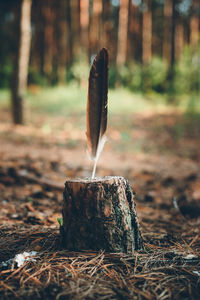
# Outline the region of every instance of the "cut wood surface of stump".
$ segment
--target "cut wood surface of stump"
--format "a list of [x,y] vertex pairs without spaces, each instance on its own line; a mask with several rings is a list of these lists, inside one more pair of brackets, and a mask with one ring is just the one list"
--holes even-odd
[[63,243],[67,249],[76,251],[87,250],[104,250],[110,252],[115,252],[132,253],[136,250],[142,249],[142,240],[139,228],[139,225],[135,208],[134,194],[130,185],[127,180],[122,177],[104,177],[104,178],[67,180],[65,186],[63,201]]

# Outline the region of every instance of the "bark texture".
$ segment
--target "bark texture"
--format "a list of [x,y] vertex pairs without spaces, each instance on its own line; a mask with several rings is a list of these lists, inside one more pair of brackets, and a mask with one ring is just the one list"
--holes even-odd
[[199,35],[200,31],[199,33],[200,14],[200,5],[199,0],[192,0],[191,18],[190,19],[190,43],[192,47],[196,47],[198,45]]
[[89,0],[84,0],[86,1],[80,1],[80,27],[81,41],[81,45],[83,49],[88,50],[89,44],[89,32],[88,28],[89,24]]
[[172,32],[172,0],[165,0],[164,3],[164,24],[163,49],[163,56],[166,60],[170,66],[171,60],[171,42],[172,36],[171,38]]
[[65,186],[63,204],[63,240],[64,244],[67,249],[76,251],[83,250],[105,250],[109,252],[117,252],[132,253],[136,250],[142,249],[143,245],[135,208],[134,194],[129,183],[122,177],[107,177],[103,178],[97,179],[74,180],[66,181]]
[[104,46],[101,41],[102,41],[102,34],[101,30],[102,26],[101,19],[102,21],[102,1],[100,0],[95,0],[97,1],[93,1],[92,11],[92,15],[90,20],[89,33],[89,48],[90,56],[96,54],[100,48],[104,47]]
[[66,15],[67,15],[67,4],[66,0],[60,0],[58,4],[59,4],[59,15],[58,13],[59,18],[58,22],[59,26],[59,30],[58,49],[59,54],[58,57],[58,67],[57,65],[58,73],[58,80],[60,84],[65,84],[66,80],[66,70],[68,46],[67,43],[68,42],[67,38],[69,34],[68,33],[69,30],[68,27]]
[[26,92],[28,73],[28,68],[30,52],[31,32],[31,10],[32,0],[23,0],[21,3],[20,22],[19,43],[16,62],[16,68],[14,72],[14,81],[12,89],[12,108],[13,120],[15,124],[24,124],[23,111],[23,105],[24,97]]
[[143,4],[144,8],[143,9],[142,28],[142,60],[143,64],[145,64],[149,62],[151,60],[152,56],[152,12],[151,8],[152,2],[151,0],[143,0]]
[[121,65],[125,64],[127,56],[127,40],[128,22],[129,3],[129,0],[122,0],[119,12],[119,20],[118,35],[117,54],[116,62],[117,66],[121,66]]

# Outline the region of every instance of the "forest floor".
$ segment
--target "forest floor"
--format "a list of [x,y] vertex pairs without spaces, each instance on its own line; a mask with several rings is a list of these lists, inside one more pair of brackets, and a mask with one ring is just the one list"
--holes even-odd
[[[0,220],[0,299],[147,299],[199,299],[200,295],[200,146],[200,124],[198,115],[187,115],[175,110],[167,110],[160,112],[140,112],[126,116],[122,114],[112,115],[109,121],[108,138],[97,168],[97,176],[117,175],[127,178],[136,193],[136,207],[145,246],[144,250],[136,252],[134,256],[90,251],[72,252],[62,249],[57,218],[61,217],[62,201],[62,194],[66,178],[80,177],[82,178],[90,176],[92,166],[86,155],[86,138],[82,125],[85,119],[84,114],[69,115],[67,120],[63,117],[35,114],[27,125],[14,127],[10,121],[9,111],[5,108],[0,111],[0,199],[1,206]],[[36,256],[19,267],[11,261],[6,261],[25,251],[37,251]]]

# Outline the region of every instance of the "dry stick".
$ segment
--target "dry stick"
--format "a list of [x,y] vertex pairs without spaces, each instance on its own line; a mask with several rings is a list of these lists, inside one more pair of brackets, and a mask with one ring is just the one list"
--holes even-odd
[[17,176],[33,182],[36,183],[40,184],[49,188],[57,189],[59,190],[63,190],[64,184],[58,183],[43,177],[42,178],[38,178],[35,176],[31,175],[25,171],[21,170],[16,172]]

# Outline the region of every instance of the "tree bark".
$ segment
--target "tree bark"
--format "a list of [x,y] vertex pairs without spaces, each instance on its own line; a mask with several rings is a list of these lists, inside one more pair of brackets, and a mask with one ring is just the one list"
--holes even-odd
[[200,17],[199,15],[200,7],[199,0],[193,0],[192,3],[192,8],[190,22],[190,44],[192,47],[196,47],[198,45],[199,35],[200,35],[199,28],[199,21]]
[[172,19],[171,36],[171,61],[170,59],[171,64],[171,68],[172,70],[175,62],[175,35],[176,19],[177,15],[176,8],[177,0],[173,0],[172,3]]
[[45,50],[44,35],[45,21],[43,13],[43,8],[45,4],[44,2],[40,3],[37,2],[39,1],[35,1],[34,3],[33,1],[32,14],[33,21],[34,27],[34,33],[32,37],[32,45],[31,50],[32,48],[31,59],[31,68],[37,75],[37,73],[43,75],[44,71],[44,62]]
[[81,47],[86,51],[88,51],[89,45],[89,0],[80,0],[80,18],[81,36]]
[[109,46],[110,36],[109,38],[110,31],[112,28],[112,23],[111,19],[112,11],[111,3],[109,1],[103,0],[102,3],[102,35],[102,39],[104,47],[109,47]]
[[53,3],[48,0],[46,4],[46,5],[43,6],[43,14],[45,19],[44,38],[44,43],[45,41],[44,48],[44,73],[50,78],[51,74],[52,75],[53,67],[53,63],[54,43],[54,26],[55,12],[53,9],[52,4]]
[[58,80],[60,84],[64,84],[66,81],[66,73],[67,55],[67,41],[69,30],[68,31],[67,16],[66,17],[67,9],[67,4],[66,0],[60,0],[59,3],[59,31],[58,50]]
[[172,0],[165,0],[164,3],[164,27],[163,46],[163,56],[164,58],[168,63],[170,66],[171,60],[171,44],[172,26]]
[[81,24],[80,26],[81,19],[80,21],[81,15],[81,5],[82,1],[89,1],[87,0],[70,0],[71,19],[71,23],[72,41],[72,53],[73,59],[79,54],[80,48],[80,36]]
[[102,14],[102,45],[108,49],[110,56],[110,62],[114,63],[116,60],[116,38],[117,34],[115,34],[115,32],[114,23],[112,19],[113,9],[111,2],[106,0],[103,0]]
[[121,66],[122,65],[126,62],[127,54],[127,45],[128,27],[128,19],[129,13],[128,15],[129,9],[129,0],[122,0],[121,3],[119,13],[119,17],[118,36],[117,53],[116,62],[117,66]]
[[177,0],[173,0],[172,3],[172,16],[171,35],[171,49],[170,64],[168,72],[168,78],[167,78],[169,82],[168,101],[169,103],[173,103],[174,99],[174,85],[175,67],[175,40],[176,34],[175,36],[176,26],[177,12],[176,10]]
[[179,21],[176,22],[175,31],[175,61],[179,60],[180,57],[184,46],[184,30],[182,21],[180,17],[179,16]]
[[143,12],[142,27],[143,25],[142,32],[142,60],[143,64],[144,64],[148,63],[151,59],[152,55],[152,17],[151,4],[151,0],[143,0]]
[[31,32],[31,10],[32,0],[22,0],[21,5],[20,21],[19,44],[16,62],[17,62],[14,78],[14,82],[12,90],[12,108],[13,120],[15,124],[23,124],[24,120],[23,113],[23,102],[27,86],[28,68],[30,52]]
[[127,58],[131,60],[141,61],[141,28],[140,24],[139,7],[138,5],[134,5],[131,0],[129,0],[129,16],[128,35],[127,49],[128,55],[127,53]]
[[99,50],[101,48],[105,46],[105,45],[100,44],[102,43],[101,21],[103,5],[102,7],[102,0],[94,0],[93,3],[91,19],[89,29],[89,52],[90,56],[96,54]]
[[105,250],[109,252],[117,252],[132,253],[136,250],[142,249],[143,245],[135,208],[134,195],[130,185],[123,177],[106,177],[104,178],[96,179],[92,180],[88,179],[82,180],[72,180],[66,181],[65,186],[63,202],[63,241],[66,248],[70,250],[80,251],[81,250]]

